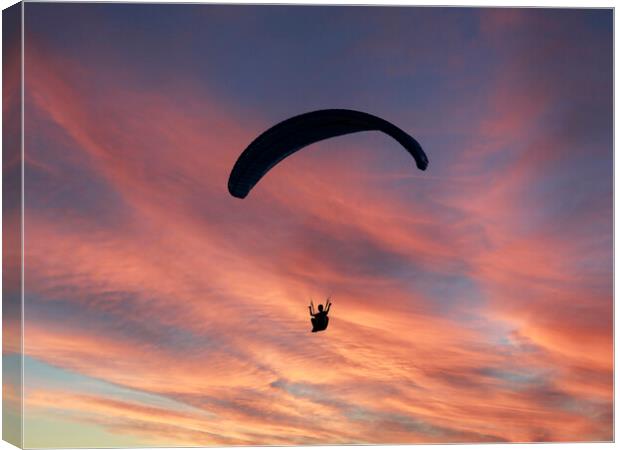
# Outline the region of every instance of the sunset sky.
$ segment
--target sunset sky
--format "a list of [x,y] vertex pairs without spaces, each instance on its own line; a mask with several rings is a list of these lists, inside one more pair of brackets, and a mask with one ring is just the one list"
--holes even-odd
[[[595,441],[612,439],[612,10],[73,4],[25,3],[25,445],[29,447],[467,442],[492,441]],[[368,132],[323,141],[292,156],[272,170],[243,201],[227,193],[227,178],[238,155],[261,131],[290,116],[322,108],[353,108],[386,118],[419,139],[431,165],[424,173],[398,144],[381,133]],[[307,304],[333,297],[330,325],[325,333],[311,333]]]

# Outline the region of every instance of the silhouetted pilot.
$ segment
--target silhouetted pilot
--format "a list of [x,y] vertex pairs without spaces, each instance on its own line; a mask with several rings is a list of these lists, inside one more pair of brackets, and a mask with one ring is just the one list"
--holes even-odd
[[327,328],[329,319],[328,314],[331,305],[329,297],[326,302],[326,308],[324,311],[323,305],[319,304],[318,309],[319,312],[315,313],[313,310],[313,306],[312,301],[309,307],[310,315],[312,316],[311,321],[313,327],[312,332],[316,332],[325,330]]

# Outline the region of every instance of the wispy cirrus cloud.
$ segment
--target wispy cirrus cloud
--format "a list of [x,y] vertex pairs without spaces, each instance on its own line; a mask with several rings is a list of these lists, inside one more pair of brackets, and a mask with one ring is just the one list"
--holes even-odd
[[[199,83],[191,70],[141,89],[146,61],[132,61],[121,71],[113,63],[119,55],[103,51],[100,62],[81,65],[63,49],[30,38],[27,56],[28,159],[26,268],[28,281],[26,354],[45,365],[134,392],[130,400],[106,391],[85,392],[35,378],[27,386],[27,416],[38,417],[53,409],[75,424],[86,423],[152,443],[186,445],[611,440],[612,377],[611,316],[611,177],[605,165],[610,156],[604,67],[591,71],[585,64],[554,86],[565,65],[548,61],[554,56],[574,57],[564,26],[551,14],[552,40],[531,54],[526,30],[540,21],[538,13],[515,14],[497,11],[476,15],[476,34],[462,47],[472,57],[487,57],[484,97],[477,112],[466,106],[477,90],[461,92],[457,98],[440,95],[428,108],[468,110],[445,136],[431,129],[424,144],[432,159],[430,172],[418,175],[409,157],[387,138],[369,133],[323,142],[284,161],[263,180],[246,200],[233,199],[226,191],[227,174],[240,150],[278,114],[249,108],[239,120],[237,98],[228,101]],[[304,307],[333,292],[335,299],[328,334],[310,335]],[[570,94],[585,79],[599,90],[588,99]],[[588,41],[597,42],[599,32],[573,15]],[[601,119],[595,127],[584,126],[583,108]],[[474,88],[483,75],[464,76],[457,83]],[[467,67],[468,61],[451,61],[452,71]],[[163,404],[149,404],[143,395],[162,399]],[[410,73],[392,66],[392,77]],[[594,53],[591,63],[609,61]],[[471,16],[457,36],[469,31]],[[493,53],[506,48],[508,57]],[[583,142],[591,143],[585,156]]]

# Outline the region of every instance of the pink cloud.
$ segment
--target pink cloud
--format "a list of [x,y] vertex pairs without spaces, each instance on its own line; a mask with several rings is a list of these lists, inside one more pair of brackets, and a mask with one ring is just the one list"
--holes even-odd
[[[567,262],[578,258],[583,244],[543,229],[528,233],[514,220],[546,206],[523,196],[527,184],[541,175],[531,167],[559,159],[552,140],[541,157],[519,159],[490,180],[464,175],[463,166],[483,162],[497,147],[466,152],[452,172],[464,178],[447,190],[437,181],[410,179],[412,190],[421,183],[432,182],[438,197],[422,196],[414,202],[384,186],[373,166],[374,150],[354,147],[343,138],[338,151],[359,153],[355,162],[331,156],[329,142],[293,157],[271,172],[243,203],[229,196],[225,187],[229,169],[262,118],[242,127],[221,104],[210,98],[193,98],[191,83],[171,96],[130,90],[131,78],[107,83],[109,91],[92,104],[79,82],[97,74],[81,73],[76,65],[31,46],[28,55],[29,109],[55,125],[75,154],[51,148],[48,155],[32,151],[29,162],[32,171],[45,167],[52,178],[62,163],[90,172],[127,207],[112,226],[78,210],[27,210],[27,274],[33,304],[25,341],[27,355],[64,369],[126,387],[179,400],[197,411],[180,413],[108,398],[34,389],[26,407],[43,409],[59,407],[76,417],[126,433],[178,444],[282,444],[295,443],[515,441],[609,439],[612,424],[606,415],[611,405],[611,329],[605,319],[611,307],[609,292],[600,288],[600,272],[582,275]],[[489,115],[479,119],[477,131],[484,139],[511,142],[550,106],[548,96],[522,100],[509,89],[509,76],[491,89]],[[414,276],[467,277],[484,297],[472,305],[458,298],[436,299]],[[310,335],[305,309],[308,298],[327,295],[329,287],[338,287],[329,335]],[[88,317],[110,315],[114,323],[59,323],[36,309],[56,301]],[[174,331],[169,335],[136,332],[140,323]],[[514,112],[494,118],[492,112],[503,103],[514,105]],[[187,349],[173,348],[176,336],[187,340]],[[450,315],[441,310],[441,300],[449,301]],[[403,151],[402,162],[414,166]]]

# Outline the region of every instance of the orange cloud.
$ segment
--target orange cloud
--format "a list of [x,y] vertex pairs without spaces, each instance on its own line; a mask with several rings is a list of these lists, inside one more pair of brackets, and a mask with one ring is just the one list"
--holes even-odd
[[[188,409],[181,412],[118,399],[30,385],[26,410],[42,412],[60,408],[76,420],[90,421],[152,442],[185,445],[578,440],[611,439],[611,346],[609,268],[585,270],[568,262],[578,261],[589,241],[571,239],[577,225],[558,237],[548,222],[532,230],[520,222],[545,209],[545,201],[527,197],[528,183],[541,181],[533,162],[516,154],[516,164],[501,168],[491,181],[463,169],[497,155],[496,138],[511,142],[549,107],[547,96],[520,100],[503,77],[491,91],[490,112],[475,129],[490,146],[468,152],[443,173],[459,175],[459,183],[445,183],[438,178],[403,179],[377,169],[380,151],[397,151],[387,141],[370,150],[340,139],[338,155],[360,154],[359,159],[337,156],[328,142],[294,156],[272,171],[243,203],[226,193],[226,178],[236,156],[265,121],[259,116],[243,128],[222,105],[210,98],[194,98],[191,82],[175,91],[156,94],[131,90],[131,75],[106,72],[108,92],[93,101],[86,93],[91,73],[81,73],[76,65],[30,45],[27,57],[28,110],[63,147],[38,150],[33,140],[28,164],[32,174],[59,180],[67,166],[92,176],[87,198],[101,209],[95,212],[52,201],[26,211],[27,324],[25,345],[28,356],[76,373],[179,402]],[[305,302],[329,294],[336,290],[329,334],[310,335]],[[535,164],[555,161],[561,156],[547,145]],[[516,110],[493,119],[492,109],[509,102]],[[606,258],[594,248],[587,254],[596,261]],[[115,198],[117,203],[97,204],[100,198]],[[45,194],[32,185],[30,195]],[[403,152],[401,164],[413,164]]]

